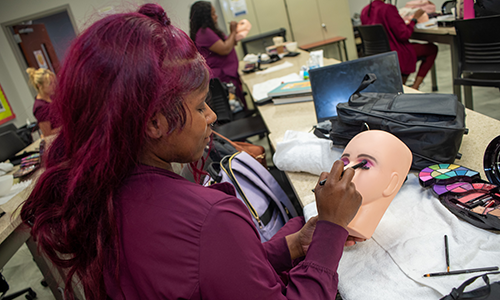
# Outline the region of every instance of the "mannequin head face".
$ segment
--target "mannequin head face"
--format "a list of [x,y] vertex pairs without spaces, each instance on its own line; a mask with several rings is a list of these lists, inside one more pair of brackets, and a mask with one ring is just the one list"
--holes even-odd
[[406,145],[396,137],[388,132],[377,130],[371,130],[365,131],[357,135],[349,142],[344,151],[341,158],[346,166],[350,166],[360,162],[364,159],[368,162],[364,168],[357,169],[353,180],[357,189],[363,197],[362,206],[379,199],[386,198],[396,194],[404,181],[411,166],[412,156],[410,151]]
[[362,204],[355,217],[348,226],[349,234],[353,236],[367,239],[371,237],[384,213],[399,190],[404,182],[411,166],[412,158],[411,152],[403,142],[393,135],[387,132],[378,130],[369,130],[358,134],[348,143],[343,153],[341,158],[346,166],[351,166],[365,160],[368,162],[364,167],[356,169],[352,182],[355,184],[358,191],[362,196]]
[[237,34],[236,36],[236,40],[239,41],[246,37],[248,34],[252,26],[248,20],[244,19],[238,22],[236,30]]

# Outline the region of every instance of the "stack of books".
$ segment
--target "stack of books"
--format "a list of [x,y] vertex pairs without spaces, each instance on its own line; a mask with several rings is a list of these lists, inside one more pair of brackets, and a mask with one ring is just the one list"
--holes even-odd
[[268,93],[268,96],[272,98],[273,103],[277,105],[282,104],[299,102],[312,101],[312,96],[311,85],[309,80],[304,80],[300,81],[287,82],[283,83],[278,87]]

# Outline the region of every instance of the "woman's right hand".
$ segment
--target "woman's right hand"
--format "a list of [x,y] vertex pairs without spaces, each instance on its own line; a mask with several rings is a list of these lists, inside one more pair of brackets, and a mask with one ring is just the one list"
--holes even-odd
[[418,19],[426,12],[421,9],[418,9],[414,14],[413,18]]
[[236,21],[231,21],[230,24],[230,33],[234,33],[232,32],[236,33],[237,23]]
[[357,213],[362,201],[362,197],[356,189],[355,184],[352,182],[355,172],[351,167],[345,170],[342,177],[342,172],[344,168],[344,163],[338,159],[333,165],[330,173],[323,172],[320,177],[320,181],[327,178],[326,184],[322,185],[317,184],[315,188],[315,193],[319,220],[326,220],[346,228],[347,226]]

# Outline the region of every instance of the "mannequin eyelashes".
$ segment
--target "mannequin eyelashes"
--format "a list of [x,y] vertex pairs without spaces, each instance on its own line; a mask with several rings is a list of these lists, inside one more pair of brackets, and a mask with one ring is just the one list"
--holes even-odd
[[[365,170],[369,169],[369,166],[365,166],[369,163],[368,162],[366,159],[363,159],[360,163],[353,165],[351,168],[355,170],[356,169],[360,168]],[[325,184],[327,179],[325,179],[321,181],[320,180],[319,185],[323,185]],[[345,170],[348,168],[346,164],[342,172],[341,176],[343,175]],[[312,191],[314,192],[314,188]],[[345,160],[344,163],[346,163]]]

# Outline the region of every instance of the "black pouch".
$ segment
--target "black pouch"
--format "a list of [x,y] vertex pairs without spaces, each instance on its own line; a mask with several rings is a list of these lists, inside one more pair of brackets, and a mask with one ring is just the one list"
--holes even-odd
[[[500,274],[500,272],[491,272],[468,279],[457,288],[453,288],[450,294],[440,299],[441,300],[496,300],[500,299],[500,281],[495,282],[490,284],[489,280],[488,275],[493,274]],[[481,287],[470,291],[464,292],[464,289],[469,285],[473,283],[478,277],[482,277],[486,285],[486,286]]]
[[[427,94],[359,93],[378,79],[374,74],[367,74],[357,90],[350,97],[348,102],[337,104],[337,118],[331,120],[332,127],[328,134],[335,145],[346,145],[355,135],[364,130],[373,129],[383,130],[392,133],[406,144],[413,154],[412,169],[420,170],[432,164],[447,163],[453,163],[456,158],[460,158],[459,150],[463,135],[467,133],[465,126],[465,108],[453,94]],[[325,137],[317,127],[315,134],[320,137]]]

